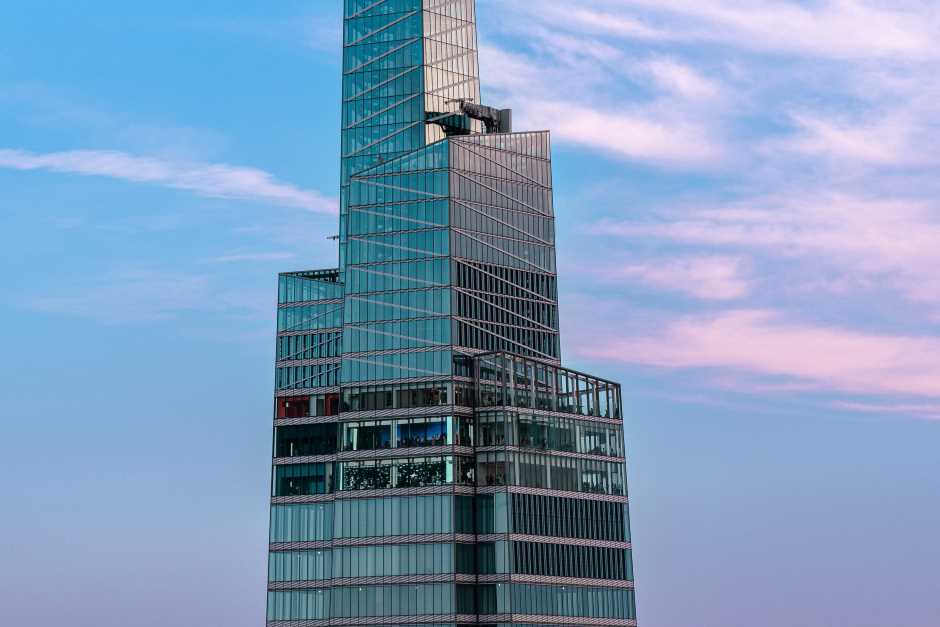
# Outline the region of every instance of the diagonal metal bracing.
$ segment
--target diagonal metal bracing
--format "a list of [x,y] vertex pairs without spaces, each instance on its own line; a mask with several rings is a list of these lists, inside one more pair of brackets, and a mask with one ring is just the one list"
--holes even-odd
[[502,340],[512,345],[524,348],[526,351],[543,356],[549,359],[556,359],[555,356],[537,350],[528,345],[521,343],[482,327],[469,319],[464,318],[460,318],[457,320],[466,325],[475,328],[483,333]]
[[[546,188],[551,188],[550,184],[533,179],[522,173],[479,152],[471,147],[477,146],[485,150],[493,150],[481,144],[468,142],[462,142],[458,140],[454,143],[461,148],[495,165],[500,168],[504,169],[530,182],[534,185]],[[508,154],[515,155],[522,158],[530,158],[526,154],[509,152]]]
[[472,232],[454,228],[454,231],[487,247],[497,251],[509,257],[517,260],[527,265],[537,269],[547,274],[553,274],[550,270],[523,258],[503,250],[496,246],[486,241],[471,234]]
[[[445,342],[440,342],[423,338],[416,337],[369,328],[368,326],[356,325],[349,325],[345,330],[352,330],[371,334],[424,343],[434,347],[445,346],[450,345]],[[388,321],[386,322],[377,322],[368,324],[386,324],[398,322],[407,322],[405,321]],[[444,315],[440,318],[446,318]],[[399,350],[397,349],[388,349],[391,350]]]
[[[360,272],[380,276],[399,279],[415,283],[420,283],[428,286],[437,287],[448,287],[450,284],[429,281],[421,279],[406,277],[400,274],[396,274],[377,271],[361,265],[349,266],[348,271],[355,272]],[[389,263],[404,263],[402,262],[381,262],[382,264]]]
[[[488,276],[510,287],[515,290],[523,291],[532,295],[539,299],[543,300],[547,303],[556,304],[555,300],[546,297],[538,293],[523,286],[518,285],[484,269],[480,268],[475,265],[481,262],[456,258],[457,263],[478,272]],[[553,278],[555,275],[550,273],[540,273]],[[518,271],[525,272],[523,270]]]
[[554,243],[537,237],[526,231],[520,227],[515,226],[498,218],[494,217],[459,199],[453,198],[454,203],[461,206],[470,211],[482,216],[487,219],[497,223],[511,230],[525,235],[535,241],[547,246],[554,246]]
[[418,14],[420,10],[415,10],[405,14],[400,17],[376,29],[345,45],[348,46],[354,46],[370,38],[379,33],[389,29],[413,16]]
[[[404,305],[374,300],[366,297],[354,296],[350,296],[349,299],[354,301],[387,307],[394,309],[406,311],[411,311],[419,313],[427,314],[428,317],[442,317],[448,315],[441,312],[437,312],[420,308],[412,307]],[[388,320],[384,322],[395,322],[392,320]]]
[[511,315],[512,317],[529,322],[543,330],[556,332],[554,328],[527,317],[526,316],[486,300],[472,292],[456,286],[454,290],[482,303],[489,307],[502,311]]
[[282,330],[282,332],[289,332],[297,329],[301,326],[308,323],[319,319],[337,312],[342,311],[343,307],[338,307],[308,318],[303,319],[298,323]]
[[478,82],[478,78],[472,77],[465,80],[454,83],[448,84],[433,90],[429,90],[427,93],[432,95],[437,94],[448,89],[452,89],[469,83]]
[[[537,208],[485,184],[478,178],[471,178],[468,173],[458,170],[452,170],[456,175],[468,181],[473,184],[488,190],[499,196],[507,199],[513,202],[528,208],[533,212],[545,216],[552,217],[551,214],[547,214]],[[547,190],[549,188],[543,188]]]
[[[443,376],[443,373],[433,371],[419,368],[414,368],[400,364],[391,365],[383,362],[379,362],[361,358],[349,357],[344,359],[347,361],[388,368],[393,368],[404,371],[419,373],[423,373],[428,376],[432,376],[436,377]],[[361,382],[365,385],[370,385],[372,382]]]
[[348,20],[356,18],[381,5],[386,3],[389,0],[378,0],[371,4],[348,16],[344,19]]
[[349,75],[354,74],[366,67],[391,55],[399,51],[416,42],[422,39],[418,37],[414,37],[382,54],[373,58],[372,58],[349,70],[344,72],[344,75]]
[[350,153],[342,156],[345,158],[350,158],[359,155],[364,151],[374,146],[382,143],[416,126],[424,124],[424,121],[412,123],[374,141]]
[[[363,184],[397,190],[422,195],[439,198],[445,198],[445,196],[431,192],[383,183],[375,179],[364,178],[358,177],[354,177],[354,180]],[[388,174],[376,175],[377,177],[396,176],[400,176],[399,174],[393,173]],[[381,203],[381,205],[390,204],[392,203]]]
[[[379,212],[359,207],[350,208],[349,213],[362,213],[404,222],[418,224],[437,229],[447,228],[447,225],[418,219],[401,216],[395,216],[391,214]],[[380,205],[383,206],[393,207],[404,203]],[[387,232],[382,234],[389,234]]]
[[[331,338],[314,345],[310,346],[279,359],[278,361],[286,361],[294,359],[297,356],[312,350],[317,350],[324,346],[328,345],[332,343],[340,343],[343,335],[339,334],[333,333]],[[293,336],[296,337],[305,337],[303,336]]]
[[410,66],[397,74],[385,80],[375,84],[359,92],[348,98],[343,99],[345,103],[350,103],[360,99],[365,95],[396,80],[409,73],[421,68],[423,66],[415,65],[414,66]]
[[[426,255],[428,257],[443,257],[447,255],[443,253],[418,249],[382,242],[380,242],[366,238],[356,236],[352,236],[348,238],[350,240],[383,247]],[[396,260],[387,260],[391,262]]]
[[[289,387],[281,387],[279,384],[279,390],[288,390],[319,378],[323,376],[328,375],[339,370],[341,367],[340,363],[336,363],[334,367],[325,369],[323,371],[305,378],[289,383]],[[289,370],[295,367],[288,367],[285,369]],[[301,366],[295,368],[300,368]],[[289,380],[291,377],[288,377]]]
[[364,123],[389,111],[421,96],[421,94],[413,94],[406,97],[402,100],[396,102],[362,119],[351,125],[344,127],[343,130],[352,130],[358,128],[368,126]]

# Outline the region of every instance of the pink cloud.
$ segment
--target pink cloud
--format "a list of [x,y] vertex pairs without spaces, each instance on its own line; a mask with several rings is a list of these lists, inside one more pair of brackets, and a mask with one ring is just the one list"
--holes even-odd
[[758,310],[733,310],[711,315],[706,314],[681,317],[660,322],[657,329],[641,333],[611,328],[605,333],[598,333],[594,324],[590,334],[580,337],[573,344],[582,357],[672,369],[713,369],[784,378],[797,382],[811,383],[819,389],[868,394],[904,394],[925,397],[940,397],[940,338],[927,336],[870,334],[839,328],[792,321],[778,312]]
[[619,266],[615,265],[599,268],[595,265],[584,267],[584,271],[601,277],[604,281],[612,283],[635,282],[653,288],[685,294],[700,299],[717,301],[738,299],[747,295],[750,290],[750,283],[744,275],[740,258],[716,256],[701,256],[685,257],[677,256],[663,259],[655,259],[634,263],[627,262]]
[[587,228],[588,232],[640,241],[656,240],[741,254],[745,252],[785,260],[792,266],[794,261],[808,264],[802,279],[821,286],[821,281],[833,281],[832,273],[852,278],[857,285],[875,282],[882,287],[901,292],[913,301],[940,305],[940,279],[934,269],[940,266],[940,212],[925,201],[904,199],[883,199],[821,191],[816,194],[800,193],[741,202],[718,208],[678,210],[661,215],[657,221],[602,221]]
[[940,421],[940,404],[920,403],[869,403],[845,401],[840,401],[832,404],[836,408],[849,411],[885,415],[897,415],[914,416],[933,421]]
[[526,8],[537,17],[550,20],[560,28],[589,29],[596,33],[632,40],[656,39],[674,41],[713,42],[749,49],[846,59],[896,58],[905,59],[924,59],[937,57],[938,49],[935,43],[938,30],[937,15],[926,3],[915,0],[901,0],[889,6],[850,0],[828,0],[811,6],[775,0],[708,0],[587,0],[574,11],[557,10],[570,5],[559,0],[526,3]]

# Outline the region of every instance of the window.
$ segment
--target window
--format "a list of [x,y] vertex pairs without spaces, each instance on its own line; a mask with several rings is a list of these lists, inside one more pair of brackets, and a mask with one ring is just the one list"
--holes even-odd
[[293,426],[279,426],[275,428],[275,458],[303,457],[334,454],[337,450],[337,435],[338,425],[334,423],[324,424]]
[[332,464],[299,464],[295,465],[280,465],[275,467],[273,495],[277,497],[286,496],[295,496],[324,494],[332,491]]
[[326,416],[336,416],[339,412],[339,394],[326,394],[324,395],[284,397],[277,399],[277,419],[283,419]]

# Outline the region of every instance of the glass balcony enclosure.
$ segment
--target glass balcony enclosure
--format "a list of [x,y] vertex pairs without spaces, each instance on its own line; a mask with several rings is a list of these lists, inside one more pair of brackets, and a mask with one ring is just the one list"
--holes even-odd
[[517,407],[614,419],[622,419],[620,392],[620,385],[568,369],[508,353],[494,353],[476,357],[478,372],[477,406],[482,407]]
[[347,422],[342,424],[342,442],[344,451],[353,451],[432,447],[439,446],[473,446],[472,420],[468,418],[448,416],[433,417],[400,418],[391,420]]

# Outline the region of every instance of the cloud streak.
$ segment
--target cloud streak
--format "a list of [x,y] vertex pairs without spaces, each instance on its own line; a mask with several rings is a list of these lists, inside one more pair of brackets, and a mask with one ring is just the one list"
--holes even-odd
[[62,293],[30,297],[22,301],[23,306],[39,313],[87,319],[107,324],[143,325],[179,319],[189,314],[209,312],[217,316],[247,317],[253,320],[266,320],[270,318],[270,295],[230,288],[231,282],[205,274],[174,271],[120,270],[96,278]]
[[214,257],[208,261],[212,263],[221,264],[227,264],[249,262],[260,262],[283,261],[296,258],[295,254],[287,252],[271,252],[267,253],[236,253]]
[[587,0],[576,11],[563,11],[567,4],[556,0],[526,3],[524,10],[565,30],[581,30],[632,40],[705,43],[717,43],[766,52],[818,56],[839,59],[874,59],[895,58],[917,60],[935,58],[939,50],[936,43],[940,15],[932,4],[915,0],[880,4],[855,0],[828,0],[810,5],[774,0],[711,0],[707,3],[696,0]]
[[940,399],[940,338],[928,336],[873,334],[792,320],[779,312],[764,310],[732,310],[713,314],[684,316],[664,322],[659,329],[646,333],[614,332],[589,334],[574,344],[582,357],[679,370],[712,369],[772,377],[783,377],[792,382],[813,384],[818,390],[835,390],[855,394],[899,394]]
[[606,282],[615,284],[622,283],[636,283],[659,290],[679,293],[706,301],[723,301],[739,299],[749,294],[751,285],[744,275],[741,258],[713,256],[685,257],[675,256],[661,259],[652,259],[607,267],[589,266],[582,270],[586,274],[598,275]]
[[776,261],[780,272],[797,270],[795,285],[828,277],[843,277],[862,285],[877,285],[880,290],[890,289],[917,303],[926,303],[940,310],[940,281],[935,270],[940,264],[940,209],[916,198],[879,198],[833,193],[822,190],[815,194],[797,193],[738,202],[715,208],[674,209],[653,219],[598,222],[586,229],[592,234],[613,236],[639,242],[651,239],[682,246],[705,247],[718,251],[755,255]]
[[324,214],[334,214],[337,210],[336,201],[312,190],[305,190],[290,184],[278,181],[269,173],[255,168],[234,166],[226,164],[211,164],[173,161],[154,157],[138,156],[116,151],[82,150],[39,154],[22,150],[0,149],[0,168],[24,171],[43,170],[77,175],[107,177],[136,183],[149,184],[193,192],[206,197],[266,203]]

